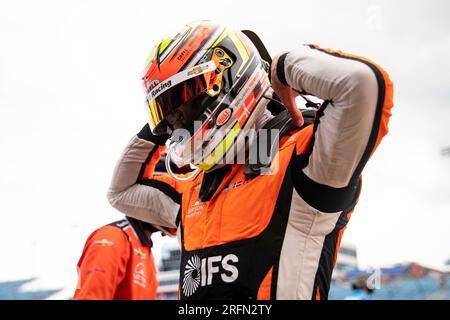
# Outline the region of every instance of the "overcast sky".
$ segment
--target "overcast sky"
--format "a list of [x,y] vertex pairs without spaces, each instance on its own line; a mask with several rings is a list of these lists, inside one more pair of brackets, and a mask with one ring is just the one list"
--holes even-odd
[[[450,77],[450,1],[432,1],[229,1],[218,6],[202,1],[40,1],[2,0],[0,4],[0,204],[1,219],[0,246],[1,253],[0,281],[35,276],[41,278],[29,288],[65,287],[69,295],[76,285],[76,264],[87,236],[96,228],[123,217],[107,203],[106,194],[114,165],[124,146],[145,122],[142,85],[140,79],[146,57],[153,45],[163,36],[190,21],[201,19],[213,19],[235,28],[255,30],[259,34],[272,54],[308,43],[350,52],[371,58],[387,70],[395,84],[395,106],[388,134],[366,168],[361,198],[343,240],[357,244],[360,266],[376,266],[414,260],[438,268],[450,255],[450,157],[441,156],[441,149],[450,145]],[[154,254],[158,256],[162,240],[158,237]]]

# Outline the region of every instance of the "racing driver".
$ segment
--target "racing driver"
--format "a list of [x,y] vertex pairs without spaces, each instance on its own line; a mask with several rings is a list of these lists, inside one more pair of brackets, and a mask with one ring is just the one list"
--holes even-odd
[[[393,101],[393,85],[387,73],[373,62],[365,58],[312,45],[306,45],[275,55],[273,62],[258,37],[252,31],[235,31],[210,21],[198,21],[187,25],[178,32],[160,41],[151,52],[143,75],[148,122],[131,140],[123,152],[115,169],[108,195],[111,205],[128,216],[167,228],[176,228],[181,245],[179,299],[327,299],[333,269],[343,233],[357,202],[361,188],[361,175],[364,167],[386,133]],[[196,170],[187,175],[155,176],[154,168],[162,153],[167,151],[168,170],[171,162],[179,167],[189,165]],[[249,161],[254,141],[267,142],[270,150],[266,160],[257,157]],[[307,108],[298,108],[299,96],[313,96],[323,101],[318,107],[308,98]],[[260,133],[263,129],[279,132],[274,140]],[[251,139],[243,138],[251,128],[258,133]],[[246,161],[233,161],[243,149]]]

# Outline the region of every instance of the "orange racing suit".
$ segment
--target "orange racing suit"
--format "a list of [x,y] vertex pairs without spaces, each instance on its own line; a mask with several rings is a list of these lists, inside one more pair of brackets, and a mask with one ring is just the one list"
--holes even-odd
[[91,234],[86,242],[83,252],[78,264],[79,279],[77,288],[74,295],[74,300],[155,300],[158,283],[156,276],[156,268],[151,250],[152,242],[132,219],[124,219],[98,229]]
[[374,63],[364,58],[311,45],[301,47],[281,56],[277,66],[279,80],[300,92],[313,95],[329,102],[318,110],[314,124],[292,132],[281,140],[274,164],[276,174],[248,178],[244,173],[244,165],[231,164],[210,199],[203,201],[198,196],[206,175],[202,172],[193,181],[183,182],[154,175],[154,167],[165,147],[163,137],[151,135],[148,129],[142,131],[129,142],[116,167],[108,194],[108,198],[112,206],[130,216],[159,225],[178,229],[182,248],[179,294],[182,299],[327,299],[333,269],[342,236],[357,201],[361,188],[361,174],[364,167],[388,130],[387,126],[393,104],[393,85],[386,72]]

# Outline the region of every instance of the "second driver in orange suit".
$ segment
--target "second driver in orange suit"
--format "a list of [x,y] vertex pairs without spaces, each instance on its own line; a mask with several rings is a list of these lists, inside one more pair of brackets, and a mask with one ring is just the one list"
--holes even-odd
[[79,275],[78,284],[74,296],[74,300],[152,300],[156,298],[158,283],[156,275],[157,271],[151,249],[152,245],[151,234],[159,230],[148,224],[129,217],[95,230],[88,238],[77,266]]
[[[270,57],[251,32],[238,32],[209,21],[201,21],[190,24],[157,44],[150,55],[143,79],[147,95],[148,124],[129,142],[117,164],[108,194],[111,205],[127,215],[158,225],[178,229],[182,249],[179,289],[180,299],[327,299],[332,272],[343,233],[359,197],[363,168],[388,130],[387,126],[393,104],[393,85],[387,73],[375,63],[365,58],[312,45],[302,46],[276,56],[269,69]],[[278,129],[278,143],[268,162],[257,161],[229,162],[237,151],[252,150],[244,137],[247,130]],[[198,170],[189,177],[159,177],[154,174],[154,167],[168,143],[168,157],[179,166],[190,164]],[[295,97],[300,94],[316,96],[324,102],[317,111],[297,109]],[[266,139],[258,134],[254,141]],[[280,109],[281,101],[287,109]]]

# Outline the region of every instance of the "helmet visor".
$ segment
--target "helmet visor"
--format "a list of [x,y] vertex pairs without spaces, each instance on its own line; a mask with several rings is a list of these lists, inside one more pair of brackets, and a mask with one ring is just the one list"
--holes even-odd
[[146,105],[149,118],[149,124],[153,133],[165,133],[165,128],[161,128],[162,122],[166,119],[168,115],[173,115],[177,109],[190,102],[208,89],[209,82],[204,74],[209,72],[214,71],[216,67],[214,61],[209,62],[186,70],[179,73],[159,84],[148,92],[146,101]]

